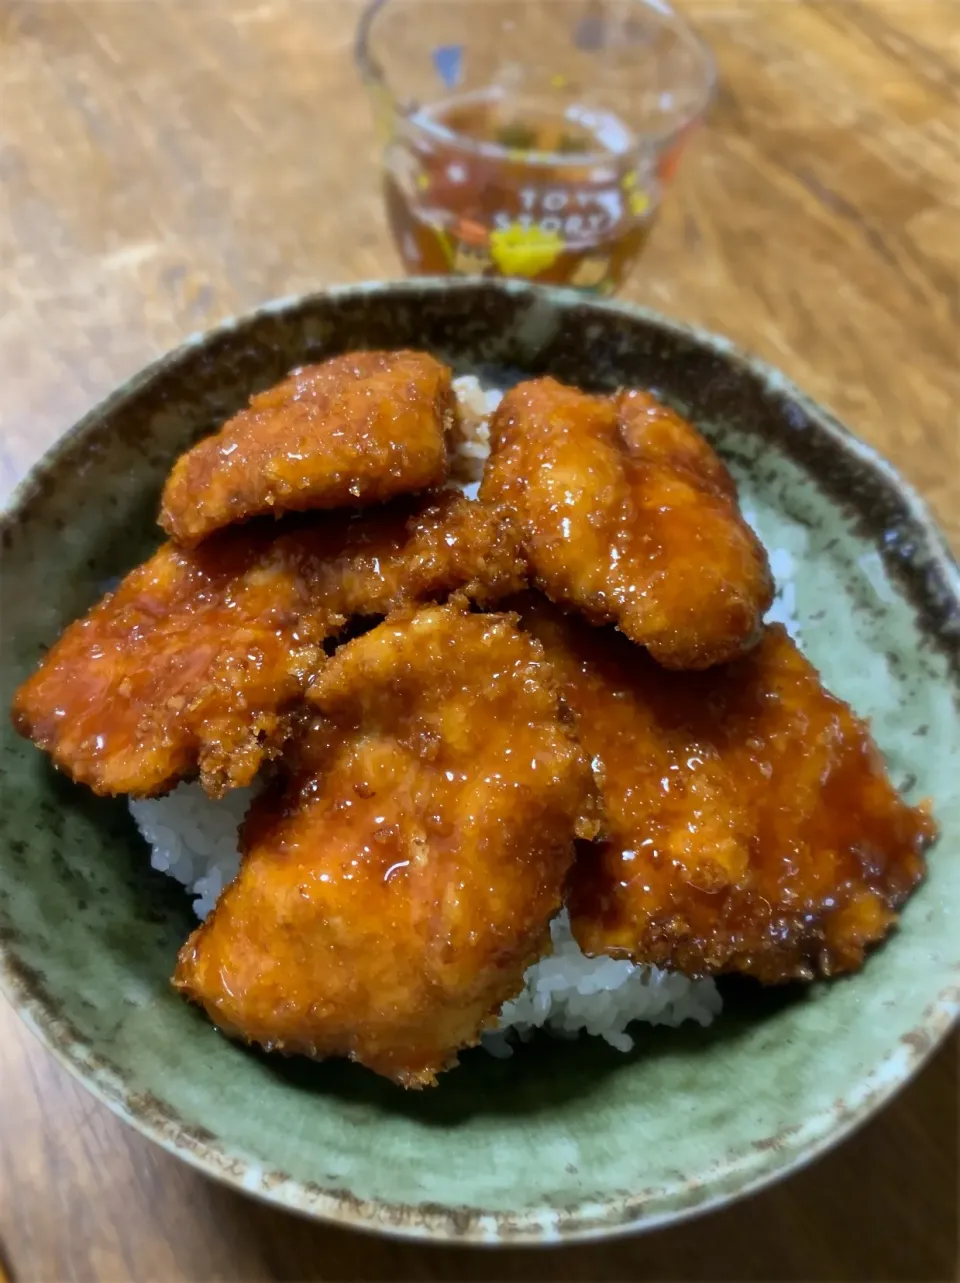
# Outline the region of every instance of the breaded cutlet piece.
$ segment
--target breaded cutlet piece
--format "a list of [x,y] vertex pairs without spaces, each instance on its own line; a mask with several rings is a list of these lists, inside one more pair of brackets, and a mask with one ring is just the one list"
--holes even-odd
[[378,616],[407,600],[433,600],[457,591],[487,603],[523,586],[522,568],[507,517],[452,493],[429,499],[403,500],[366,512],[253,524],[225,531],[190,551],[168,542],[80,620],[68,627],[15,697],[12,716],[17,729],[51,754],[58,767],[101,794],[157,795],[199,772],[204,788],[213,796],[250,782],[265,759],[275,756],[289,733],[305,688],[325,661],[323,645],[354,615]]
[[818,674],[780,625],[767,626],[756,649],[727,665],[698,673],[667,673],[615,631],[589,627],[532,595],[520,604],[522,624],[541,641],[556,672],[562,697],[576,717],[577,734],[597,773],[605,837],[597,844],[581,848],[571,879],[568,903],[573,933],[584,952],[619,956],[696,976],[740,972],[769,984],[832,975],[860,968],[867,949],[893,929],[899,908],[925,873],[924,851],[937,833],[927,806],[911,807],[895,791],[866,724],[824,688]]
[[450,369],[426,353],[400,350],[349,353],[295,371],[277,385],[252,397],[249,406],[230,419],[219,431],[197,443],[176,462],[163,491],[160,524],[179,545],[191,548],[224,526],[256,516],[317,509],[361,507],[438,485],[446,478],[448,464],[446,435],[456,414]]
[[517,385],[503,399],[491,420],[491,451],[480,490],[480,497],[514,510],[533,583],[554,602],[577,610],[595,624],[613,623],[665,667],[699,669],[730,659],[756,643],[763,614],[772,602],[773,585],[765,552],[739,511],[733,481],[707,442],[686,422],[644,393],[622,393],[615,397],[592,396],[545,377]]
[[317,1057],[349,1057],[406,1087],[431,1086],[522,987],[524,970],[544,952],[573,856],[575,831],[591,788],[590,771],[562,716],[542,647],[502,614],[471,614],[452,605],[402,611],[337,651],[308,693],[318,717],[290,747],[289,776],[255,800],[243,827],[241,871],[181,951],[173,983],[227,1033],[273,1050]]

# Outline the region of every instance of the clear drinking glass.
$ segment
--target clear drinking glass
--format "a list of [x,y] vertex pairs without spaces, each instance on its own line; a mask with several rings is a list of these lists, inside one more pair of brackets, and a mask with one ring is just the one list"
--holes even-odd
[[608,294],[617,289],[643,250],[685,142],[710,103],[716,82],[712,58],[693,31],[664,0],[374,0],[361,19],[357,40],[357,61],[374,103],[383,139],[383,183],[388,219],[406,269],[415,273],[519,276]]

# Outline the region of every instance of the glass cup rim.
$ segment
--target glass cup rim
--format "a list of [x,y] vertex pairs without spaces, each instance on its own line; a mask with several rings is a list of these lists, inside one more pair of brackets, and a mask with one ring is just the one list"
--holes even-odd
[[[437,142],[492,159],[515,162],[518,158],[515,150],[502,144],[479,141],[445,127],[400,103],[371,49],[374,24],[379,13],[396,2],[416,3],[420,0],[368,0],[358,22],[354,46],[355,60],[364,83],[385,93],[395,116],[404,122],[406,127]],[[707,44],[687,19],[666,0],[627,0],[660,17],[677,32],[698,57],[701,89],[696,102],[677,124],[660,132],[646,132],[639,138],[635,152],[667,148],[706,113],[717,92],[718,74],[715,60]],[[553,169],[610,164],[612,153],[608,150],[572,154],[531,150],[522,152],[523,163],[535,166],[547,166]]]

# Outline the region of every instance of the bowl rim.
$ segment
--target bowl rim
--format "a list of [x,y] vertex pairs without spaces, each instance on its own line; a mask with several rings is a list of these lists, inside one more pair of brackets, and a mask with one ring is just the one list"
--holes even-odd
[[[813,1162],[856,1131],[925,1065],[960,1017],[960,956],[943,974],[953,974],[900,1045],[870,1070],[847,1100],[842,1114],[821,1109],[797,1133],[774,1138],[759,1152],[733,1160],[711,1174],[706,1189],[666,1188],[575,1209],[528,1211],[518,1215],[442,1206],[416,1209],[379,1199],[362,1201],[342,1190],[324,1191],[281,1173],[267,1173],[228,1151],[224,1143],[202,1141],[160,1109],[145,1109],[119,1076],[94,1061],[22,975],[12,952],[0,941],[0,992],[60,1065],[115,1114],[147,1138],[207,1176],[279,1208],[333,1224],[407,1241],[437,1241],[486,1246],[531,1246],[595,1241],[677,1224],[758,1192]],[[540,286],[510,279],[415,277],[402,280],[357,282],[287,296],[267,302],[194,334],[129,378],[57,438],[0,504],[0,530],[25,509],[75,441],[186,359],[191,351],[267,315],[293,313],[340,299],[487,291],[528,300],[531,308],[563,313],[572,307],[623,317],[705,348],[763,386],[794,402],[825,431],[834,448],[854,457],[896,495],[920,530],[926,554],[939,572],[960,614],[960,567],[919,494],[878,451],[859,438],[773,366],[717,334],[632,303],[588,298],[572,289]]]

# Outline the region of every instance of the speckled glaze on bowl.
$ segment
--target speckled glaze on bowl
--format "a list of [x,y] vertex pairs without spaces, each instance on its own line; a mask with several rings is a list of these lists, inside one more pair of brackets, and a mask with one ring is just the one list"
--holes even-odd
[[446,357],[459,371],[547,372],[588,387],[651,385],[685,411],[718,443],[742,482],[744,501],[780,564],[791,557],[802,643],[834,689],[870,717],[895,778],[913,798],[933,795],[943,835],[931,855],[929,878],[907,907],[900,929],[858,976],[796,992],[728,987],[725,1014],[709,1030],[638,1029],[636,1052],[623,1057],[591,1039],[569,1044],[542,1040],[505,1063],[474,1051],[431,1092],[406,1094],[351,1064],[271,1060],[230,1045],[168,987],[175,951],[190,927],[189,899],[170,880],[153,873],[122,801],[102,801],[63,779],[3,721],[0,829],[0,973],[22,1017],[87,1087],[146,1135],[209,1174],[278,1204],[347,1225],[404,1236],[486,1243],[537,1243],[595,1237],[662,1224],[741,1196],[810,1160],[865,1119],[918,1067],[947,1029],[960,1004],[960,583],[956,567],[919,501],[889,467],[775,372],[716,338],[636,309],[506,282],[411,282],[350,288],[279,302],[194,340],[132,380],[70,431],[21,486],[2,517],[2,703],[59,631],[159,540],[154,520],[161,481],[176,453],[293,365],[357,346],[420,346]]

